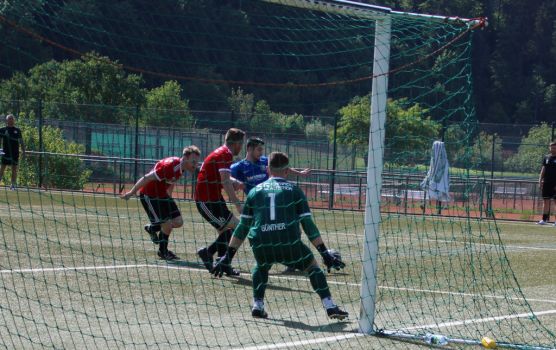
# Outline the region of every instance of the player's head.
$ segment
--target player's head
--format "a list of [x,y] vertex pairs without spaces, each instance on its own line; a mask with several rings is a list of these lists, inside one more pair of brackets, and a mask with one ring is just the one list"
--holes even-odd
[[269,157],[269,165],[268,167],[269,171],[272,176],[283,177],[287,175],[289,168],[289,158],[285,153],[281,152],[272,152]]
[[247,151],[247,155],[252,157],[255,161],[258,161],[263,154],[264,152],[264,142],[261,138],[255,137],[251,137],[247,140],[246,147]]
[[201,153],[198,147],[194,145],[192,145],[184,148],[182,154],[182,169],[190,172],[194,172],[196,169],[200,156]]
[[553,155],[556,155],[556,142],[551,142],[549,146],[550,153]]
[[15,118],[13,114],[8,114],[6,117],[6,122],[8,126],[14,126],[15,122]]
[[225,143],[227,147],[231,150],[233,155],[238,155],[241,151],[242,148],[245,135],[245,132],[239,129],[235,128],[230,128],[227,132],[225,136]]

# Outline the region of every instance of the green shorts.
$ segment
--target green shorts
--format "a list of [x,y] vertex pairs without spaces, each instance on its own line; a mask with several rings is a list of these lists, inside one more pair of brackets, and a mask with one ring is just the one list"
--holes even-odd
[[285,265],[289,267],[293,267],[302,271],[306,270],[312,263],[314,259],[314,256],[310,248],[298,240],[296,243],[284,245],[262,246],[254,246],[252,241],[251,244],[255,259],[260,268],[265,268],[270,269],[273,264],[277,263]]

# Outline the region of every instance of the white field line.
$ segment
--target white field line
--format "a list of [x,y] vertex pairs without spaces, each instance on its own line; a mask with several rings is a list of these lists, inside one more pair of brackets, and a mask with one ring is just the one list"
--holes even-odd
[[[507,315],[477,319],[469,319],[465,320],[448,322],[437,324],[430,324],[404,328],[398,331],[407,331],[423,329],[440,328],[481,323],[505,320],[517,318],[523,318],[538,317],[543,315],[556,314],[556,309],[536,312]],[[253,346],[233,349],[234,350],[267,350],[284,348],[325,343],[344,340],[366,335],[362,333],[351,333],[345,335],[328,337],[313,339],[273,344]]]
[[36,273],[55,272],[70,271],[93,270],[103,270],[122,269],[129,268],[150,267],[154,265],[142,264],[138,265],[119,265],[97,266],[91,266],[69,267],[47,268],[38,268],[20,269],[4,270],[0,270],[1,274],[26,273]]
[[308,345],[327,343],[331,342],[344,340],[357,337],[365,336],[367,334],[359,333],[350,333],[350,334],[313,339],[296,341],[274,344],[262,345],[246,347],[238,348],[232,348],[232,350],[265,350],[285,348],[294,348],[299,346]]
[[[134,265],[120,265],[98,266],[67,267],[53,268],[18,269],[12,270],[0,270],[1,274],[12,273],[26,273],[71,271],[88,270],[104,270],[115,269],[148,267],[174,269],[180,269],[206,273],[204,269],[197,269],[193,268],[164,265],[146,264],[138,264]],[[536,312],[498,316],[478,319],[471,319],[434,324],[423,325],[403,328],[401,331],[406,331],[422,329],[441,328],[464,325],[504,320],[518,318],[525,318],[536,317],[544,315],[556,314],[556,309]],[[236,349],[251,350],[266,350],[325,343],[344,340],[365,335],[361,333],[351,333],[346,335],[337,336],[282,343],[240,348]],[[447,294],[459,294],[467,296],[475,296],[505,298],[500,296],[493,296],[477,295],[466,293],[458,293],[405,288],[398,288],[379,286],[379,288],[384,288]],[[308,279],[303,279],[288,277],[274,276],[272,278],[290,280],[305,281]],[[359,285],[357,284],[336,282],[330,280],[329,284],[352,285]],[[521,300],[521,298],[507,298]],[[548,302],[556,302],[556,301],[545,301]]]
[[541,316],[545,315],[556,314],[556,309],[550,310],[517,314],[503,315],[494,317],[490,317],[478,319],[471,319],[458,321],[454,321],[437,324],[432,324],[410,327],[404,328],[400,331],[406,331],[422,329],[438,328],[442,328],[456,326],[489,322],[519,318],[528,318]]
[[[21,273],[28,273],[72,271],[89,270],[105,270],[131,268],[163,268],[171,270],[185,270],[193,272],[206,273],[205,268],[195,268],[180,266],[150,264],[137,264],[133,265],[120,265],[98,266],[67,267],[51,268],[34,268],[24,269],[0,270],[0,274]],[[500,299],[523,301],[523,298],[499,296],[500,295],[485,295],[468,293],[443,291],[402,287],[378,286],[378,288],[383,289],[405,291],[419,293],[454,295],[470,297],[478,297]],[[301,278],[281,276],[271,275],[272,279],[287,280],[309,283],[308,278]],[[360,283],[352,283],[329,280],[327,284],[346,286],[360,287]],[[556,300],[544,299],[539,299],[529,298],[531,299],[524,299],[528,302],[556,303]]]

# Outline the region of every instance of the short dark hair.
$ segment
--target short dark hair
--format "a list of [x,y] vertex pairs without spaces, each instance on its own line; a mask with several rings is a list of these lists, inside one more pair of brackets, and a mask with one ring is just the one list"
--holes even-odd
[[273,152],[270,154],[269,161],[269,167],[272,169],[270,170],[274,169],[278,170],[287,168],[289,164],[289,159],[287,155],[285,153],[281,152]]
[[191,154],[195,154],[199,156],[200,156],[201,153],[198,147],[194,145],[191,145],[184,148],[182,154],[187,157],[191,155]]
[[552,147],[550,146],[555,146],[556,144],[556,142],[551,142],[549,146]]
[[228,143],[242,143],[245,135],[245,132],[240,129],[236,128],[230,128],[227,132],[225,136],[225,142]]
[[263,145],[265,144],[263,140],[261,138],[257,137],[250,137],[247,141],[246,146],[247,148],[251,147],[255,147],[259,145]]

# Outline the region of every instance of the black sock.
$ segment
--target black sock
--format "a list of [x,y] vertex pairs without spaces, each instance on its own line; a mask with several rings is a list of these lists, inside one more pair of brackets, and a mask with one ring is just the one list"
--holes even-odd
[[169,235],[167,235],[161,231],[160,231],[159,235],[159,239],[160,243],[159,244],[159,248],[160,252],[164,253],[168,251],[168,247]]
[[543,214],[542,219],[543,221],[547,222],[549,220],[549,216],[551,215],[547,214]]
[[228,245],[233,233],[232,229],[227,229],[227,230],[221,233],[217,239],[217,253],[218,257],[224,256],[227,250]]

